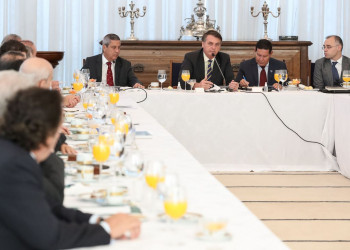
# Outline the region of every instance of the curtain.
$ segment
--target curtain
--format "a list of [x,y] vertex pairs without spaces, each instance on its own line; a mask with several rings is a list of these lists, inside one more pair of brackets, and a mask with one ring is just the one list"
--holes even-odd
[[[124,5],[128,11],[131,0],[0,0],[0,13],[1,17],[0,30],[0,38],[10,33],[18,34],[24,39],[28,39],[35,42],[39,51],[65,51],[64,58],[55,70],[55,79],[63,81],[72,81],[73,71],[82,67],[82,59],[101,52],[101,47],[98,43],[106,33],[117,33],[123,41],[130,36],[130,18],[120,18],[117,8]],[[333,34],[341,36],[344,42],[343,54],[350,56],[350,48],[349,44],[350,36],[350,23],[349,12],[350,0],[271,0],[267,2],[272,13],[277,15],[277,8],[281,7],[281,17],[275,18],[270,15],[268,19],[268,36],[276,41],[280,35],[297,35],[300,41],[310,41],[314,44],[309,48],[309,58],[313,61],[323,56],[322,46],[325,36]],[[143,6],[147,6],[147,12],[145,16],[135,20],[135,36],[142,40],[177,40],[180,34],[180,27],[186,24],[185,19],[191,16],[198,0],[134,0],[135,8],[142,10]],[[258,40],[264,36],[262,14],[254,19],[250,13],[250,7],[254,5],[254,14],[261,10],[264,0],[203,0],[208,15],[220,26],[223,40],[230,41]]]

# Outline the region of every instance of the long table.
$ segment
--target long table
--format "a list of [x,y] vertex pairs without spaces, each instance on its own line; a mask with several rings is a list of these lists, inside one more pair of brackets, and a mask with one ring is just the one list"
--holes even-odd
[[[233,237],[232,241],[216,242],[207,242],[196,239],[195,235],[198,230],[198,226],[184,223],[179,225],[173,230],[169,230],[168,225],[161,221],[145,210],[146,221],[142,223],[142,232],[140,238],[130,241],[115,241],[110,246],[96,247],[96,249],[190,249],[284,249],[289,249],[229,191],[212,176],[180,143],[153,118],[138,105],[121,95],[120,105],[123,106],[124,111],[131,115],[138,131],[148,131],[153,135],[148,139],[136,139],[137,146],[144,156],[146,161],[153,159],[162,159],[169,170],[178,173],[182,183],[187,190],[188,206],[188,211],[201,214],[205,216],[218,216],[225,217],[229,220],[228,231]],[[84,203],[78,199],[77,192],[73,192],[74,186],[66,189],[65,205],[69,207],[75,207],[84,211],[100,213],[99,207],[90,203]],[[135,179],[129,179],[124,177],[116,180],[112,178],[110,181],[125,184],[135,183]],[[93,188],[96,184],[92,183],[88,185],[80,185],[79,189],[84,188]],[[155,209],[158,204],[154,204]]]
[[340,168],[340,172],[346,177],[350,178],[350,151],[349,153],[350,145],[350,135],[349,131],[350,121],[350,95],[337,95],[334,100],[335,106],[335,144],[337,159]]
[[[339,171],[336,159],[333,155],[335,139],[334,130],[334,109],[333,96],[311,91],[290,91],[265,93],[274,110],[285,124],[306,140],[322,143],[324,147],[316,143],[305,142],[284,126],[272,110],[264,96],[260,93],[200,93],[173,91],[149,91],[147,100],[141,103],[142,107],[148,112],[181,143],[203,165],[210,171],[333,171]],[[134,99],[140,99],[135,93]]]

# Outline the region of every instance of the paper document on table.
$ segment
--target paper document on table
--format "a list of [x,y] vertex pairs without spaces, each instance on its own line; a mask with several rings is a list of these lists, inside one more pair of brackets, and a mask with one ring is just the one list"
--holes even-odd
[[210,88],[210,90],[214,90],[217,91],[221,89],[218,85],[214,84],[212,88]]

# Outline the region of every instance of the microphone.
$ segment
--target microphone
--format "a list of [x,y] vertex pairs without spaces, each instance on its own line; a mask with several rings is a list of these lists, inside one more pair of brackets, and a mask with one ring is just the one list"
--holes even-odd
[[212,55],[214,58],[215,59],[213,59],[216,63],[223,78],[224,84],[225,87],[226,85],[226,81],[222,71],[219,64],[218,63],[215,57],[216,56],[213,52]]

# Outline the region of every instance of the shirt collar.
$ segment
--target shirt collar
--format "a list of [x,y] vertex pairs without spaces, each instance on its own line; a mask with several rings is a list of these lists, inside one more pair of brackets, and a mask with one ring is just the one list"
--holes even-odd
[[331,60],[331,62],[339,62],[337,63],[341,65],[342,63],[342,57],[344,56],[342,56],[337,60]]
[[30,153],[29,153],[33,160],[36,161],[37,161],[36,156],[31,150]]
[[[269,63],[265,65],[264,69],[267,70],[265,69],[269,68]],[[259,69],[263,69],[262,68],[261,66],[257,64]]]
[[[102,63],[103,65],[107,63],[108,61],[105,57],[103,53],[102,54]],[[112,64],[116,63],[114,62],[116,61],[112,61]]]
[[[204,62],[208,62],[210,60],[203,51]],[[212,60],[215,58],[211,59]]]

